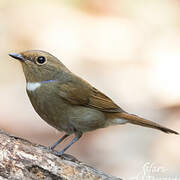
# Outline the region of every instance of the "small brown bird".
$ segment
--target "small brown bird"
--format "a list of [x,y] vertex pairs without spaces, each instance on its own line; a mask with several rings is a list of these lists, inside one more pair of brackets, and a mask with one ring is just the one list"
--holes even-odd
[[66,134],[53,145],[49,148],[53,149],[68,136],[75,133],[74,139],[61,151],[57,153],[61,155],[73,144],[80,139],[83,133],[112,125],[116,125],[130,123],[160,130],[166,133],[172,133],[177,134],[179,133],[156,123],[126,112],[117,105],[108,97],[85,81],[71,72],[54,56],[46,52],[38,50],[29,50],[18,54],[12,53],[8,54],[14,58],[19,60],[22,65],[26,80],[26,89],[30,100],[35,110],[40,116],[44,120],[50,125],[60,131],[64,131]]

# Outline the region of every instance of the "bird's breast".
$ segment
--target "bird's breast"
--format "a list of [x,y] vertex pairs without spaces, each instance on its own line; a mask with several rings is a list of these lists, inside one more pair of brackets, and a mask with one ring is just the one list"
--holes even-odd
[[67,112],[70,107],[69,108],[70,105],[65,102],[58,94],[56,86],[52,84],[45,84],[37,82],[33,82],[35,83],[27,83],[26,88],[27,93],[32,104],[35,110],[43,120],[44,120],[49,124],[59,130],[70,131],[68,128],[70,128],[70,127],[67,120]]

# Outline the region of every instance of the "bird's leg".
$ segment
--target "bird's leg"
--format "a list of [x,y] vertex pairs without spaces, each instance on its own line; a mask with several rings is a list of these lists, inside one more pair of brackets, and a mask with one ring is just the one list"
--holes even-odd
[[64,153],[67,149],[81,138],[82,134],[83,133],[79,132],[75,134],[75,136],[71,142],[67,145],[66,146],[64,149],[59,152],[57,152],[57,156],[58,154],[59,156],[64,154]]
[[69,136],[69,134],[65,134],[64,136],[59,139],[56,143],[49,147],[49,149],[53,150],[56,146],[62,142],[63,140]]

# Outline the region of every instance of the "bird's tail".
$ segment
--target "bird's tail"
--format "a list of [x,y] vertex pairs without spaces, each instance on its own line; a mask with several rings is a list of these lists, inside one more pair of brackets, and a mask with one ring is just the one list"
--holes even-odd
[[120,118],[128,120],[128,122],[134,124],[147,127],[157,129],[162,131],[166,133],[168,133],[179,134],[179,133],[175,131],[168,128],[162,126],[156,123],[149,120],[147,120],[138,116],[131,114],[125,113],[127,112],[123,112],[121,113],[120,114]]

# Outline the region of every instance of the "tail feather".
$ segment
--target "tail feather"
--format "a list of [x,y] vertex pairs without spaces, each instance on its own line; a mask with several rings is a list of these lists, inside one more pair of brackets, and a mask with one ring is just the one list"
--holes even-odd
[[147,120],[138,116],[132,114],[128,114],[128,113],[123,112],[121,113],[120,114],[121,118],[128,120],[128,122],[134,124],[143,126],[156,129],[160,130],[166,133],[171,133],[176,134],[178,135],[179,133],[175,131],[168,128],[162,126],[156,123],[149,120]]

